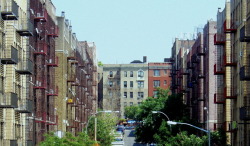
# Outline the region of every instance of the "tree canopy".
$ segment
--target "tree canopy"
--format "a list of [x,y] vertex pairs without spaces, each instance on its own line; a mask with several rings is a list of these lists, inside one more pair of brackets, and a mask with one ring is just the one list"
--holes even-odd
[[[125,113],[126,117],[139,121],[140,123],[136,128],[135,133],[137,142],[148,143],[157,143],[157,145],[168,145],[175,146],[180,145],[187,146],[191,145],[198,146],[203,145],[209,143],[207,138],[206,133],[191,127],[185,125],[181,125],[171,126],[167,124],[168,118],[172,121],[185,122],[196,126],[201,127],[195,120],[190,119],[189,115],[189,107],[183,103],[182,94],[174,94],[170,95],[168,91],[160,88],[158,88],[157,98],[148,97],[148,98],[138,106],[133,106],[125,108]],[[223,133],[214,132],[212,135],[212,142],[220,145],[226,145],[225,136]],[[160,111],[166,114],[167,117],[162,114],[158,113],[152,113],[152,111]]]

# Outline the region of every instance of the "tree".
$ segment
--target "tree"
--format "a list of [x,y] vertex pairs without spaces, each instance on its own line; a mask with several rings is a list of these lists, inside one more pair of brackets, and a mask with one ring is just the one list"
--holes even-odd
[[[167,124],[167,118],[162,114],[152,114],[152,111],[160,111],[167,114],[167,115],[170,120],[188,123],[200,127],[195,121],[189,118],[189,110],[187,106],[183,103],[182,94],[175,94],[169,95],[168,90],[158,88],[157,98],[152,98],[150,97],[145,101],[138,107],[138,111],[136,115],[137,120],[141,121],[141,123],[136,129],[135,133],[137,142],[150,143],[156,143],[159,145],[180,146],[178,145],[185,146],[198,146],[203,145],[208,143],[208,139],[205,133],[190,126],[182,125],[171,126]],[[212,132],[211,135],[212,144],[219,145],[226,145],[226,141],[225,134],[216,132]],[[199,136],[193,135],[198,134]],[[205,135],[201,137],[200,135]]]
[[98,66],[101,67],[103,66],[103,63],[100,61],[98,61]]
[[132,119],[136,119],[137,113],[138,115],[139,107],[134,105],[132,106],[127,106],[125,109],[125,110],[124,114],[126,118]]
[[[112,113],[100,113],[96,115],[97,117],[97,141],[101,144],[99,145],[105,146],[109,146],[114,139],[114,137],[112,133],[114,131],[115,127],[116,124],[118,120],[116,116]],[[94,117],[92,117],[89,122],[88,129],[88,134],[92,140],[93,138],[94,140],[94,135],[95,129],[94,131],[95,122]]]
[[90,139],[86,133],[80,133],[76,136],[74,136],[70,133],[66,133],[64,137],[60,138],[53,133],[51,132],[52,133],[45,134],[45,140],[40,143],[39,145],[42,146],[70,146],[86,146],[93,145],[94,143],[94,141]]

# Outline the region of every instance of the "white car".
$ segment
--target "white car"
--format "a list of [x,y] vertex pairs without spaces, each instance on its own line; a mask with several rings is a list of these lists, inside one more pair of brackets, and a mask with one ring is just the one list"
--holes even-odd
[[114,146],[124,146],[124,142],[122,137],[117,137],[114,139],[116,140],[112,142],[111,145]]

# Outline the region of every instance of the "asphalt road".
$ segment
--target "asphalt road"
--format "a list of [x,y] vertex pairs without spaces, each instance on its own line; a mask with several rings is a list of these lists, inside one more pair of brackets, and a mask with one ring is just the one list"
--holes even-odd
[[123,146],[148,146],[145,144],[135,143],[135,139],[134,130],[125,130],[124,139],[124,141],[125,145]]

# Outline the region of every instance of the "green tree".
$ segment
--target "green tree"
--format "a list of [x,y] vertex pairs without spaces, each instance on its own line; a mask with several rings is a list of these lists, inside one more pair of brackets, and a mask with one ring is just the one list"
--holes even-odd
[[98,61],[98,65],[99,67],[103,66],[103,63],[100,61]]
[[[112,133],[114,131],[115,127],[116,124],[118,120],[114,113],[100,113],[96,115],[97,117],[97,141],[101,144],[99,145],[105,146],[109,146],[114,139],[114,137]],[[94,140],[94,130],[95,122],[94,117],[92,117],[89,122],[88,129],[88,134],[92,140],[93,138]]]
[[89,138],[86,133],[80,133],[76,136],[74,136],[70,133],[66,133],[62,138],[60,138],[53,133],[52,132],[45,135],[45,140],[40,143],[39,145],[42,146],[70,146],[86,146],[93,145],[94,143],[94,141]]
[[127,106],[125,109],[124,114],[126,118],[132,119],[136,119],[137,113],[138,115],[139,107],[135,105],[131,106]]

